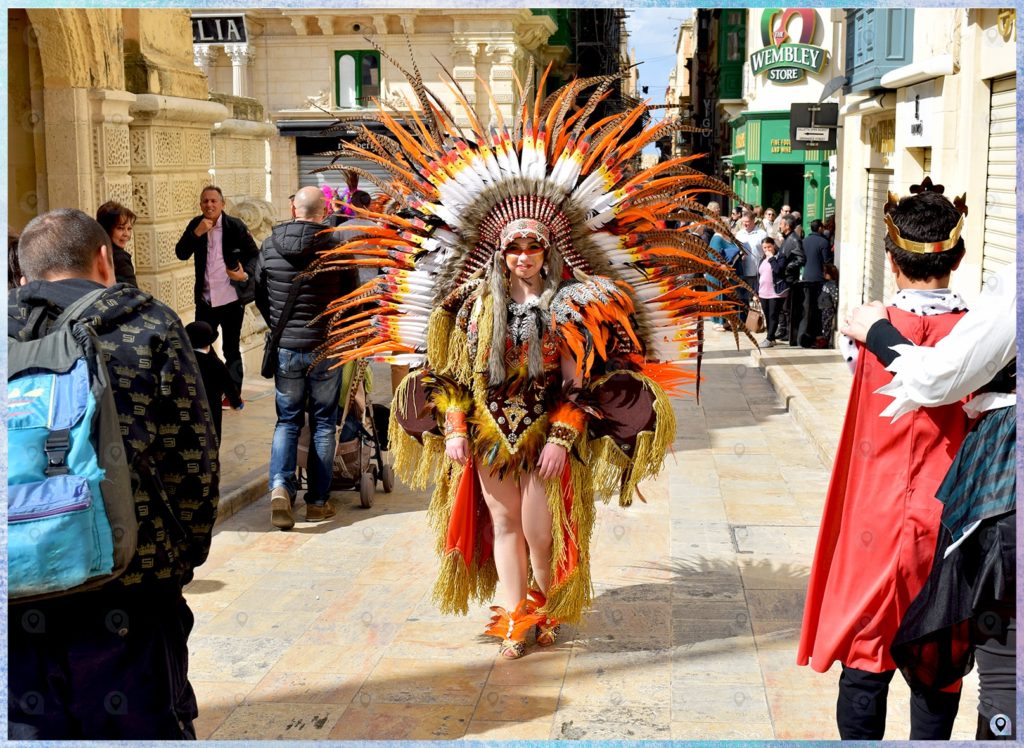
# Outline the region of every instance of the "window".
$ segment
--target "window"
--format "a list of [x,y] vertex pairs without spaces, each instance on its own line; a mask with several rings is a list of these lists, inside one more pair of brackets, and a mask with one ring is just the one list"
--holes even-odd
[[371,98],[380,96],[380,57],[378,52],[360,50],[356,51],[335,51],[336,100],[338,108],[359,108],[371,106]]
[[913,43],[913,9],[868,9],[846,10],[846,73],[848,80],[845,93],[862,92],[879,86],[881,77],[890,71],[908,64],[912,61]]

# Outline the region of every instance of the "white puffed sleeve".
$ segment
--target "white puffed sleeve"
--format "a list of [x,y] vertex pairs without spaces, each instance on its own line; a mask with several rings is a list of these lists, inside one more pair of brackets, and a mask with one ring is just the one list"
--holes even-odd
[[1016,305],[1017,291],[1015,266],[1011,264],[999,272],[988,277],[978,299],[950,333],[933,347],[899,345],[892,347],[899,355],[887,369],[894,374],[893,381],[876,392],[894,398],[881,415],[896,418],[919,407],[954,403],[986,384],[1016,355]]

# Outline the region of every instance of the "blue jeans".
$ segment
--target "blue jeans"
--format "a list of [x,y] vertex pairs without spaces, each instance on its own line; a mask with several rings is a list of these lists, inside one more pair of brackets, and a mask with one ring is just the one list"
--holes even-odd
[[[708,290],[713,290],[721,288],[721,284],[712,275],[705,274],[704,277],[707,282],[707,286]],[[724,318],[720,316],[715,316],[710,318],[711,324],[724,325]],[[714,297],[716,301],[720,301],[724,299],[724,294],[719,294]]]
[[342,372],[340,367],[329,371],[332,361],[323,361],[309,371],[315,353],[278,348],[278,366],[275,376],[277,422],[272,443],[269,472],[270,491],[283,485],[293,499],[297,491],[296,467],[298,440],[309,406],[311,442],[308,458],[308,485],[305,500],[307,504],[323,505],[329,496],[336,445],[336,429],[339,413],[339,400]]

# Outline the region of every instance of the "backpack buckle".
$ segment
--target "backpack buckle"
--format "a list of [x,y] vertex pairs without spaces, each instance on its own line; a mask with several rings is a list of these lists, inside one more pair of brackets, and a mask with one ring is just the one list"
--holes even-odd
[[44,444],[44,451],[47,457],[47,466],[44,471],[46,476],[64,475],[69,473],[69,469],[66,464],[66,459],[70,446],[70,428],[50,432]]

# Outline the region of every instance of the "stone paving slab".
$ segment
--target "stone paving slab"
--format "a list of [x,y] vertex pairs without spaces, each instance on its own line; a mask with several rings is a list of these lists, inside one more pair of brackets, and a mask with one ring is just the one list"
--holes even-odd
[[[724,337],[710,340],[700,400],[675,404],[680,430],[661,476],[641,486],[647,501],[626,509],[598,503],[593,548],[594,605],[577,627],[566,627],[559,645],[545,651],[531,646],[525,659],[513,662],[497,660],[495,640],[480,635],[489,615],[485,605],[472,605],[468,617],[442,616],[429,600],[436,560],[425,517],[427,495],[400,487],[390,496],[379,492],[373,509],[361,509],[355,493],[335,493],[338,516],[323,524],[298,523],[291,533],[272,529],[264,474],[256,501],[239,507],[217,525],[211,556],[185,592],[197,618],[190,645],[192,679],[200,704],[199,737],[218,739],[648,739],[833,739],[837,670],[822,675],[794,664],[808,571],[831,465],[822,454],[837,437],[850,376],[830,352],[771,349],[758,358]],[[257,473],[273,427],[273,397],[258,399],[256,382],[246,411],[224,415],[244,445],[225,467],[225,487]],[[898,677],[891,688],[889,738],[908,735],[907,687]],[[974,734],[977,680],[969,677],[953,737],[969,740]],[[814,387],[813,397],[803,397],[801,387]]]

